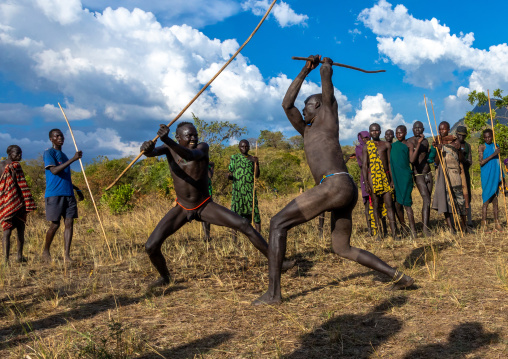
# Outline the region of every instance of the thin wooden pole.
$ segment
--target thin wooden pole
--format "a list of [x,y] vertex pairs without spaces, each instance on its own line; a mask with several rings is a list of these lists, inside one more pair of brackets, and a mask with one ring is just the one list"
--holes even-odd
[[[112,252],[101,220],[92,192],[87,179],[83,164],[81,159],[79,159],[79,161],[83,175],[91,197],[99,222],[104,236],[109,252],[111,259],[113,259]],[[59,102],[58,104],[64,117],[66,122],[67,122],[70,132],[72,138],[75,146],[76,152],[79,152],[78,148],[72,129],[65,113]]]
[[[253,180],[254,178],[253,185],[253,194],[252,213],[252,223],[254,223],[254,217],[255,203],[256,185],[256,177],[257,163],[254,163],[254,175]],[[258,143],[256,140],[256,158],[258,155]]]
[[[500,166],[500,179],[502,184],[505,213],[505,217],[508,223],[508,214],[506,200],[505,186],[504,186],[502,165],[501,158],[498,154],[498,158]],[[487,92],[488,94],[489,112],[491,120],[491,126],[493,134],[493,140],[495,147],[496,148],[497,148],[493,118],[490,100],[490,94],[488,89]]]
[[[452,213],[454,209],[454,222],[459,229],[461,233],[461,234],[463,238],[463,233],[460,222],[460,218],[458,214],[457,208],[455,205],[455,201],[453,201],[452,211]],[[431,106],[436,129],[439,133],[439,128],[438,128],[435,114],[432,99],[431,101]],[[450,190],[450,198],[453,199],[453,192],[451,191],[451,187],[448,183],[448,187]],[[447,173],[447,169],[444,161],[443,159],[444,172],[445,170],[444,174]],[[441,138],[439,135],[438,139],[439,143]],[[449,181],[449,180],[445,174],[445,178]]]
[[[332,63],[333,66],[337,66],[355,70],[366,73],[379,73],[386,72],[386,70],[378,70],[372,71],[366,70],[356,67],[339,63]],[[292,59],[295,60],[299,60],[310,61],[313,59],[304,57],[299,57],[293,56]],[[319,62],[322,64],[325,62],[322,60]]]
[[[194,102],[206,89],[219,75],[234,59],[247,44],[258,30],[269,14],[275,4],[278,0],[274,0],[270,6],[261,20],[257,26],[248,38],[238,50],[231,57],[214,76],[195,96],[180,112],[168,125],[168,128],[181,117],[185,112]],[[142,156],[144,152],[141,152],[114,181],[113,183],[109,185],[106,189],[107,190],[111,189],[135,162]],[[159,138],[158,134],[152,141],[155,142]]]
[[[457,214],[455,208],[455,203],[448,180],[446,168],[446,164],[444,162],[440,151],[436,148],[436,151],[440,161],[441,166],[443,167],[442,170],[443,175],[445,179],[445,182],[446,186],[449,196],[452,209],[452,214],[454,218],[454,222],[457,226],[457,217],[456,219]],[[430,117],[428,111],[427,103],[425,95],[424,94],[424,99],[425,107],[429,125],[434,142],[436,141],[433,131],[432,126],[430,121]],[[463,237],[463,233],[459,222],[458,227],[461,233],[462,238]],[[440,138],[439,136],[438,138],[438,142],[441,143]]]

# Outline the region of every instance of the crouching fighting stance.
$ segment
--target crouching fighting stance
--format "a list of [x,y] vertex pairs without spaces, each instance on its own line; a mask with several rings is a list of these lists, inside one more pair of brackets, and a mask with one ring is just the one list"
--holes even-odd
[[[170,275],[163,255],[161,251],[161,247],[166,238],[175,232],[185,224],[194,220],[207,222],[215,225],[228,227],[241,232],[246,235],[255,247],[267,257],[268,245],[258,232],[251,226],[248,220],[213,202],[209,194],[208,184],[209,148],[206,143],[198,143],[198,136],[197,131],[193,124],[188,122],[182,122],[177,126],[176,133],[177,143],[168,137],[169,129],[166,125],[161,125],[158,134],[164,145],[155,148],[155,144],[152,140],[144,142],[141,149],[147,157],[166,155],[174,183],[175,191],[177,195],[176,205],[160,221],[146,242],[145,247],[151,261],[159,273],[161,277],[150,285],[151,288],[168,284]],[[293,263],[286,263],[289,268]]]
[[319,65],[320,56],[316,55],[312,61],[308,61],[287,91],[282,105],[289,120],[294,127],[304,137],[304,147],[307,160],[316,184],[314,188],[308,190],[292,201],[282,210],[271,219],[270,226],[269,255],[269,287],[267,292],[253,302],[253,304],[273,304],[281,302],[281,270],[286,248],[288,230],[312,219],[326,211],[331,211],[332,248],[336,254],[383,273],[393,278],[393,289],[404,288],[413,284],[413,279],[392,268],[370,252],[349,246],[352,227],[352,213],[358,198],[358,190],[345,165],[339,139],[338,109],[332,82],[332,61],[328,58],[324,58],[324,63],[321,67],[322,94],[316,94],[306,98],[302,116],[294,104],[301,87],[307,75]]

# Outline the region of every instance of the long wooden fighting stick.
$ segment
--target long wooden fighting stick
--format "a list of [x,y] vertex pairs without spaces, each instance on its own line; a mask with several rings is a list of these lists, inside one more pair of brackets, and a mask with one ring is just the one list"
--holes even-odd
[[[79,161],[84,178],[90,194],[90,196],[96,212],[101,228],[107,245],[111,259],[113,259],[112,253],[111,250],[101,219],[90,187],[87,179],[83,164],[81,159],[79,159]],[[65,113],[59,102],[58,104],[59,106],[67,124],[69,128],[71,136],[73,140],[75,146],[76,152],[79,152],[78,148],[72,129]]]
[[[206,89],[219,75],[236,57],[240,52],[247,44],[258,30],[267,17],[271,11],[277,0],[273,0],[273,1],[263,17],[257,26],[248,38],[242,45],[231,57],[214,76],[195,96],[180,112],[168,125],[168,128],[181,117],[185,112],[194,102]],[[106,189],[107,190],[111,189],[135,162],[143,155],[144,151],[135,158],[119,176],[115,179],[113,183],[109,185]],[[158,135],[151,141],[156,142],[159,137]]]
[[[508,223],[508,214],[506,202],[506,195],[504,183],[503,179],[503,175],[502,164],[500,156],[498,154],[498,158],[500,166],[500,179],[502,184],[503,192],[503,196],[505,212],[505,216]],[[493,143],[494,141],[495,148],[497,148],[493,118],[490,100],[490,95],[489,90],[487,90],[488,96],[489,110],[491,121],[491,126],[493,134]]]
[[[454,222],[455,222],[461,233],[462,238],[463,236],[463,232],[461,226],[460,218],[457,210],[457,206],[455,201],[453,201],[454,205],[452,208],[455,210]],[[435,125],[438,132],[439,134],[439,128],[438,128],[435,114],[433,104],[431,99],[431,106]],[[447,172],[446,164],[444,160],[443,161],[443,166],[445,177],[448,181],[449,182],[449,178],[446,176]],[[450,198],[453,199],[452,195],[454,194],[451,190],[451,186],[449,183],[448,188],[450,189]],[[438,140],[440,143],[441,138],[439,135]]]
[[[454,220],[455,224],[459,229],[463,238],[463,234],[459,221],[458,223],[457,215],[458,217],[455,207],[455,203],[448,180],[446,168],[446,164],[444,162],[440,151],[436,148],[440,163],[443,167],[443,174],[451,205],[452,209],[452,213]],[[434,135],[431,123],[429,114],[425,94],[424,99],[425,107],[429,125],[434,142],[436,142],[436,139]],[[438,143],[441,143],[439,136],[438,138]]]
[[[253,195],[252,212],[252,223],[254,223],[254,217],[255,203],[256,185],[256,176],[257,164],[255,161],[254,166],[254,175],[253,180],[254,178],[253,185]],[[258,143],[256,140],[256,158],[258,154]]]
[[[386,70],[378,70],[372,71],[366,70],[356,67],[339,63],[332,63],[333,66],[337,66],[351,69],[359,71],[366,73],[377,73],[386,72]],[[299,57],[293,56],[292,59],[295,60],[313,61],[313,59],[311,58],[303,57]],[[325,62],[322,60],[320,62],[322,64]]]

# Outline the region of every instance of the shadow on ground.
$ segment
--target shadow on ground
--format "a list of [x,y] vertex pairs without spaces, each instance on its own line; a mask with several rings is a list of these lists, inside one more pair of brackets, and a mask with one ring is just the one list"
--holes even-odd
[[467,322],[457,326],[450,332],[447,343],[441,344],[431,344],[420,347],[408,353],[403,359],[444,358],[464,358],[466,354],[471,353],[480,348],[495,343],[499,340],[499,333],[486,333],[481,323],[477,322]]
[[200,339],[192,341],[190,343],[173,348],[151,353],[144,354],[139,357],[140,359],[161,358],[161,356],[165,358],[178,359],[200,357],[208,352],[212,349],[231,339],[234,335],[228,331],[216,334],[210,335]]
[[413,249],[409,255],[405,259],[403,263],[404,268],[416,268],[420,267],[425,266],[428,259],[433,260],[434,254],[438,253],[454,245],[450,242],[438,242],[431,245],[426,245]]
[[371,356],[379,346],[402,329],[402,322],[398,319],[387,314],[392,308],[402,306],[406,304],[408,299],[404,296],[395,296],[379,304],[370,312],[364,315],[352,314],[347,314],[336,317],[329,320],[311,333],[302,336],[301,341],[301,347],[294,352],[284,357],[285,359],[336,358],[366,358]]

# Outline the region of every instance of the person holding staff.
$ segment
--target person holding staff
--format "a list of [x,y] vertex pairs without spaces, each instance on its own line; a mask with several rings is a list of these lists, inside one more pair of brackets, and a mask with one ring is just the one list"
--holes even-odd
[[493,144],[493,133],[492,129],[485,129],[483,132],[483,138],[485,143],[479,146],[479,161],[481,168],[481,174],[482,196],[483,203],[482,210],[482,220],[481,225],[484,230],[487,225],[487,219],[486,221],[488,205],[492,203],[495,226],[496,231],[500,231],[504,230],[499,221],[498,198],[499,188],[505,179],[502,180],[499,158],[500,149]]

